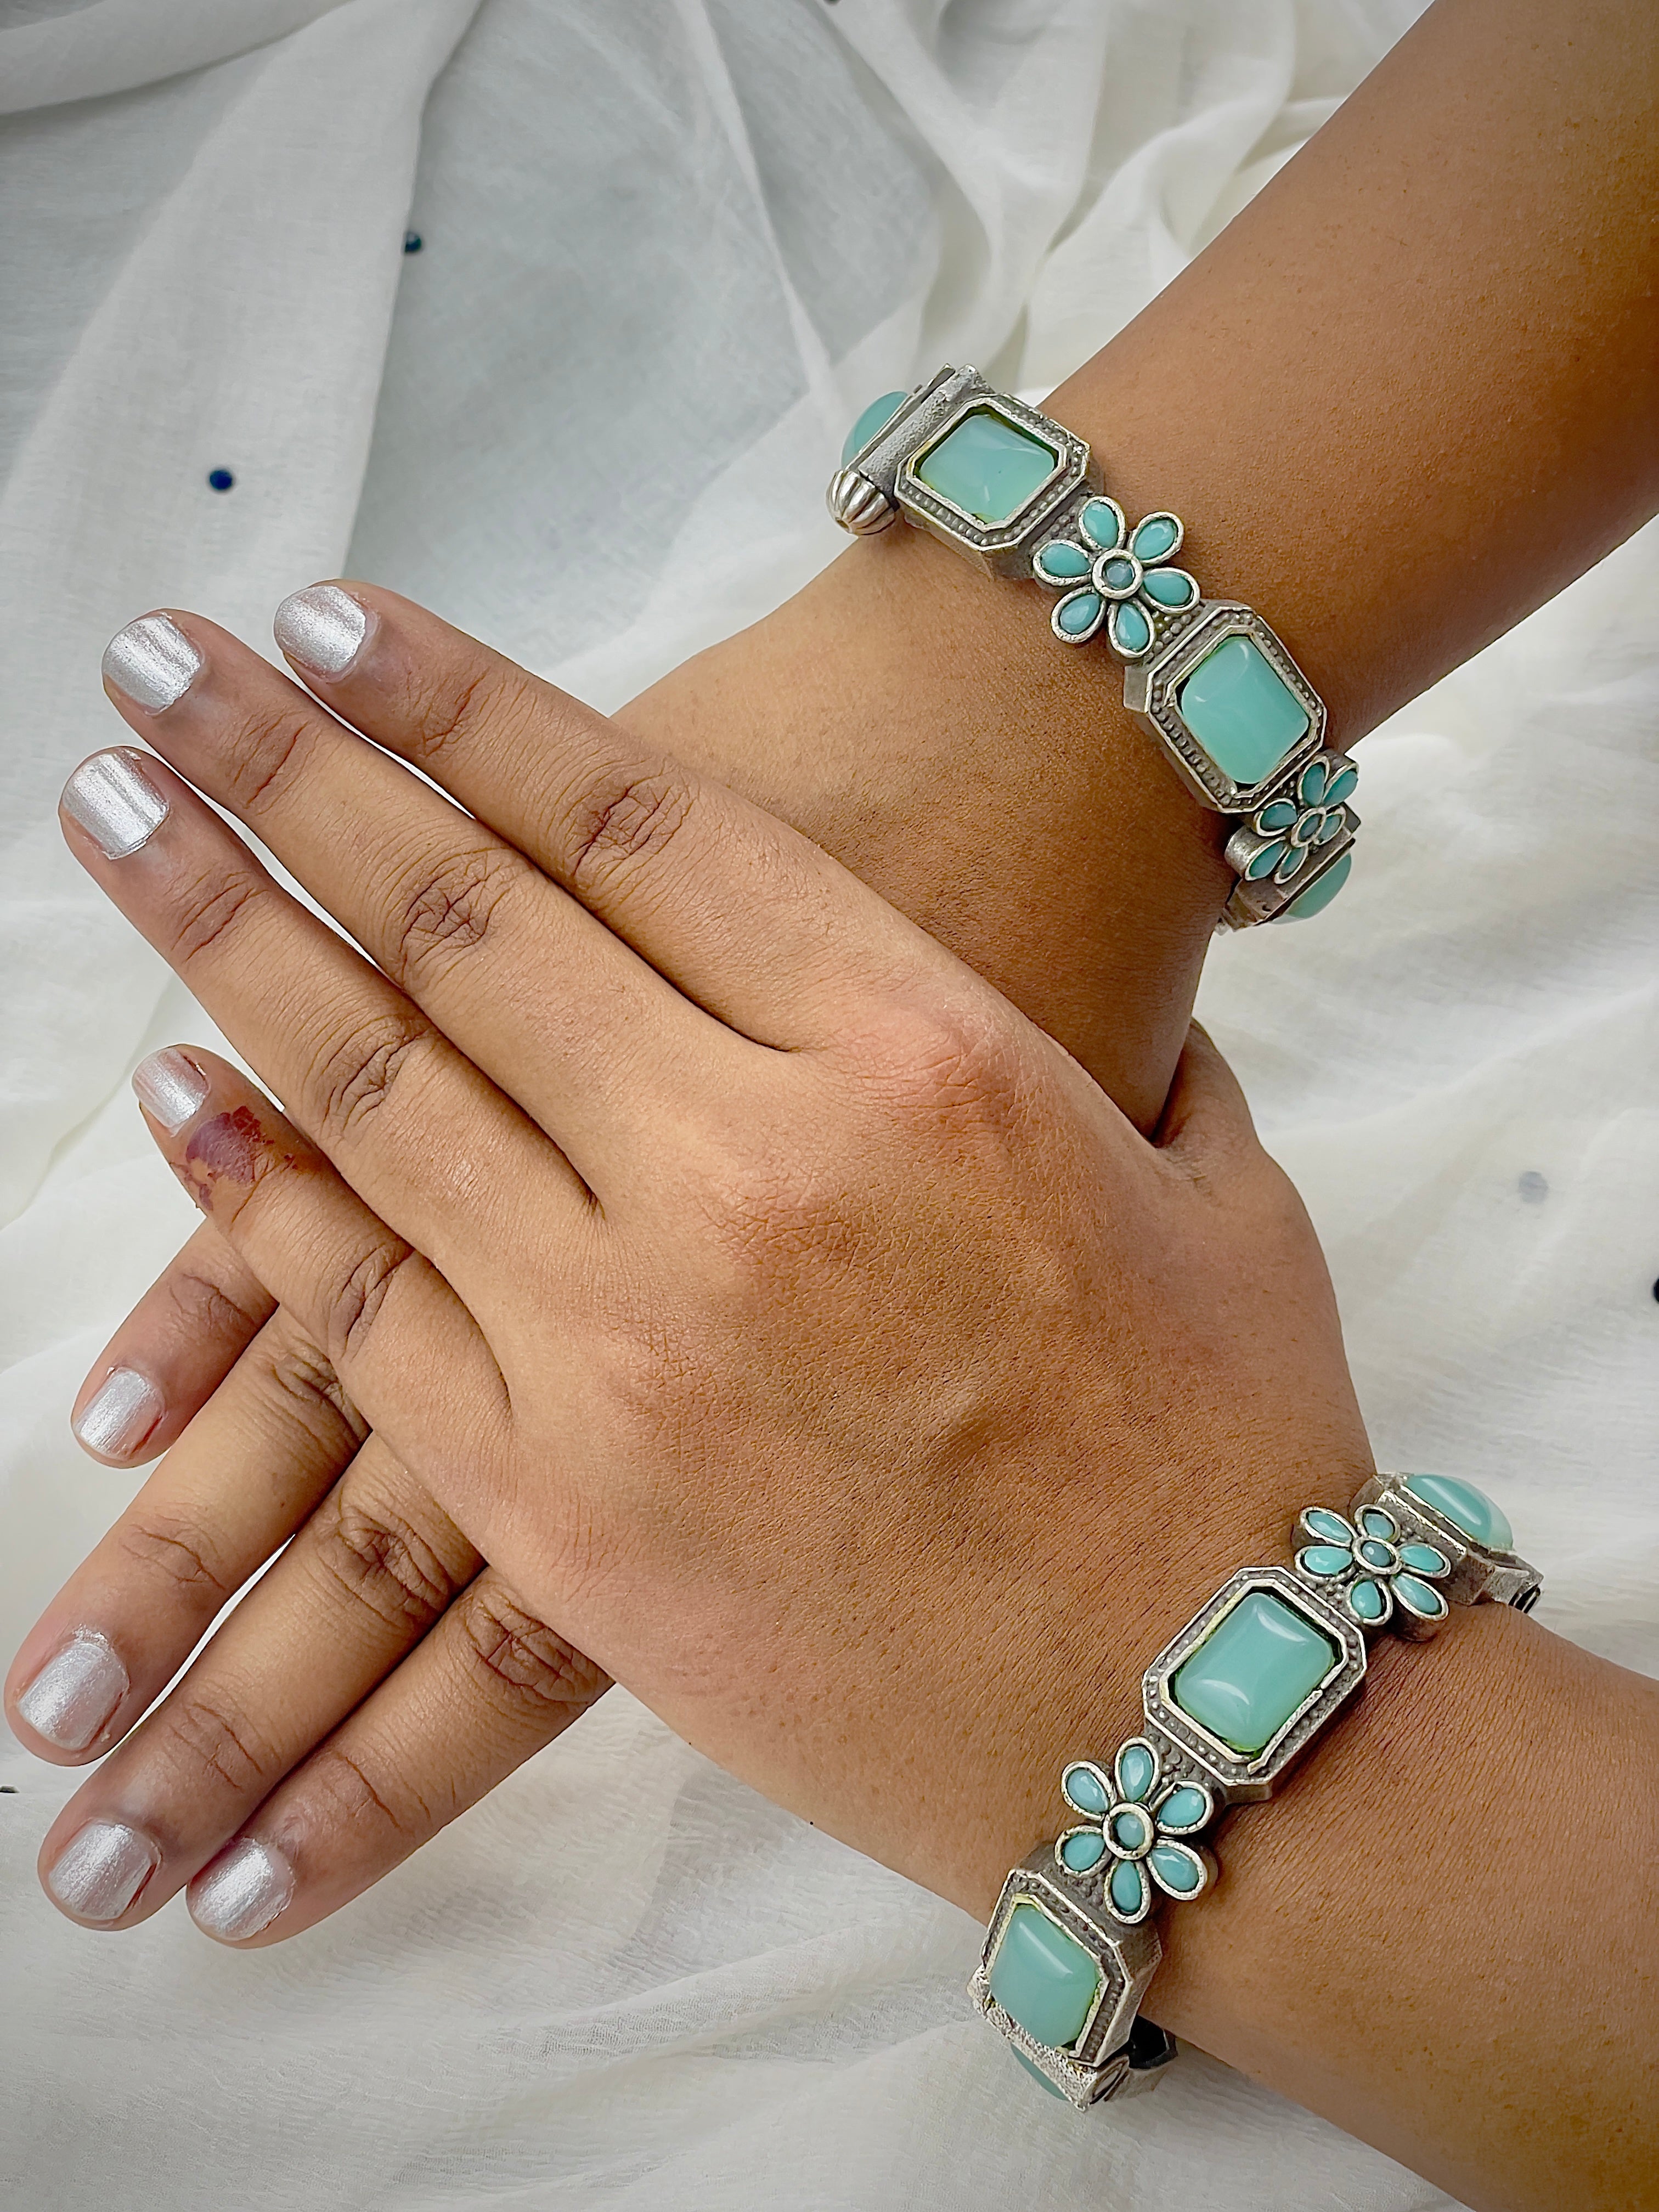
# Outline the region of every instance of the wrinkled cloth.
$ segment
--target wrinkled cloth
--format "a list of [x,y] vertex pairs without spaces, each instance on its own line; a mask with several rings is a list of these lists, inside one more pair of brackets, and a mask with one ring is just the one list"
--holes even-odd
[[[54,799],[76,759],[124,734],[97,681],[107,635],[156,603],[200,608],[264,650],[283,593],[340,572],[392,584],[604,707],[779,601],[839,550],[820,496],[846,422],[869,396],[957,360],[1036,396],[1121,327],[1333,110],[1416,14],[1409,0],[0,0],[0,1638],[8,1650],[137,1486],[79,1455],[64,1419],[83,1369],[193,1219],[143,1131],[125,1079],[143,1050],[215,1032],[62,849]],[[1401,2211],[1449,2201],[1384,2158],[1203,2057],[1188,2056],[1152,2097],[1082,2119],[1031,2088],[963,1994],[979,1937],[967,1917],[767,1806],[618,1693],[369,1895],[292,1945],[241,1957],[196,1935],[177,1901],[136,1933],[98,1938],[57,1917],[35,1886],[37,1842],[75,1779],[0,1743],[0,2207],[21,2212],[333,2212],[345,2207],[1006,2211]],[[1650,1459],[1659,1375],[1656,979],[1659,540],[1649,532],[1367,741],[1360,858],[1346,894],[1317,923],[1219,943],[1200,1006],[1310,1206],[1331,1259],[1379,1463],[1462,1471],[1498,1490],[1549,1584],[1541,1619],[1628,1665],[1659,1668],[1659,1502]]]

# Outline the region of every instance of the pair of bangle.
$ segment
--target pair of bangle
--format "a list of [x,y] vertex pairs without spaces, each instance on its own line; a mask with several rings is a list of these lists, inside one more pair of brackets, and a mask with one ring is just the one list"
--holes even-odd
[[1348,877],[1358,818],[1348,803],[1358,780],[1352,760],[1325,744],[1326,707],[1263,617],[1237,601],[1206,601],[1192,575],[1176,563],[1185,532],[1173,513],[1157,511],[1133,524],[1105,489],[1087,445],[1059,422],[991,386],[973,369],[946,368],[914,392],[884,394],[854,423],[827,495],[833,518],[854,535],[873,536],[901,517],[954,547],[992,576],[1033,579],[1055,594],[1049,626],[1060,643],[1080,647],[1100,636],[1124,665],[1124,705],[1156,740],[1187,787],[1203,806],[1236,819],[1224,850],[1237,878],[1222,919],[1232,928],[1312,915],[1331,902]]

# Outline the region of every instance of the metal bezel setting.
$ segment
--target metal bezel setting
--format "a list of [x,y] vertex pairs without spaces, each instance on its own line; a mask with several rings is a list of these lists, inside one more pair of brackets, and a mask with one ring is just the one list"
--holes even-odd
[[1435,1584],[1451,1603],[1467,1605],[1486,1600],[1530,1613],[1541,1590],[1541,1572],[1518,1554],[1483,1546],[1407,1488],[1408,1475],[1400,1473],[1377,1474],[1364,1484],[1352,1500],[1353,1511],[1375,1504],[1391,1514],[1408,1539],[1418,1538],[1439,1548],[1451,1562],[1450,1576]]
[[[1169,759],[1194,797],[1212,811],[1248,815],[1263,804],[1325,744],[1326,709],[1322,701],[1268,624],[1251,609],[1237,603],[1200,601],[1195,613],[1189,612],[1178,634],[1164,648],[1125,665],[1125,708],[1163,744]],[[1175,695],[1182,681],[1225,636],[1245,635],[1256,646],[1309,715],[1309,729],[1269,775],[1252,785],[1238,785],[1218,767],[1182,719]],[[1310,874],[1297,887],[1305,890],[1317,877]],[[1334,841],[1329,860],[1338,857]]]
[[[941,420],[910,447],[896,471],[894,496],[905,516],[972,558],[989,574],[1012,577],[1029,574],[1035,550],[1049,535],[1055,514],[1089,483],[1090,448],[1072,432],[1023,403],[996,392],[975,376],[973,388],[964,391]],[[923,462],[969,416],[981,412],[993,414],[1057,453],[1056,465],[1044,482],[1003,522],[990,525],[971,515],[921,480],[917,471]]]
[[[1162,1958],[1161,1943],[1154,1923],[1131,1925],[1111,1919],[1056,1880],[1047,1844],[1012,1871],[1005,1881],[988,1933],[981,1960],[969,1983],[969,1993],[982,2013],[1033,2067],[1080,2109],[1137,2086],[1126,2047],[1144,1995]],[[990,1993],[989,1975],[1013,1910],[1022,1901],[1035,1905],[1089,1952],[1101,1971],[1102,1986],[1087,2023],[1068,2051],[1040,2044],[1002,2008]]]
[[[1246,878],[1241,866],[1222,919],[1230,928],[1245,927],[1275,920],[1352,849],[1361,821],[1350,807],[1344,806],[1345,830],[1328,844],[1316,848],[1315,860],[1305,865],[1288,883],[1279,884],[1271,876],[1252,882]],[[1232,838],[1225,852],[1230,865],[1235,865]]]
[[[1231,1577],[1152,1662],[1143,1677],[1143,1707],[1148,1729],[1156,1741],[1167,1742],[1200,1769],[1222,1805],[1264,1801],[1363,1680],[1366,1670],[1366,1640],[1358,1624],[1324,1603],[1291,1569],[1270,1565],[1242,1569]],[[1194,1722],[1168,1694],[1171,1676],[1245,1596],[1266,1589],[1295,1609],[1338,1645],[1340,1659],[1260,1753],[1238,1753]]]

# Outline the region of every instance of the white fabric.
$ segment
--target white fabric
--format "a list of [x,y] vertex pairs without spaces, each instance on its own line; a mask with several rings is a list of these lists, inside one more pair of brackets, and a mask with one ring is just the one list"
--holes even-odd
[[[406,589],[604,705],[777,601],[837,550],[819,492],[845,421],[864,398],[951,357],[1041,392],[1126,321],[1330,111],[1411,20],[1413,0],[0,0],[0,449],[1,649],[0,1641],[7,1651],[133,1487],[78,1455],[64,1416],[85,1364],[191,1222],[140,1128],[124,1079],[141,1048],[212,1032],[61,850],[52,803],[76,759],[120,733],[96,680],[106,636],[155,602],[198,606],[261,646],[285,590],[348,568]],[[197,1936],[176,1903],[137,1934],[96,1939],[58,1918],[34,1887],[35,1844],[71,1781],[0,1741],[0,2200],[6,2212],[332,2212],[341,2207],[774,2208],[1364,2208],[1395,2212],[1446,2201],[1387,2160],[1201,2059],[1133,2107],[1082,2124],[1031,2090],[966,2008],[970,1923],[735,1787],[620,1694],[370,1896],[291,1947],[240,1958]],[[1644,1457],[1656,1410],[1655,867],[1657,543],[1650,532],[1366,744],[1363,853],[1352,888],[1318,923],[1221,945],[1203,1003],[1328,1240],[1379,1455],[1492,1479],[1551,1576],[1550,1621],[1632,1665],[1659,1665],[1659,1516]]]

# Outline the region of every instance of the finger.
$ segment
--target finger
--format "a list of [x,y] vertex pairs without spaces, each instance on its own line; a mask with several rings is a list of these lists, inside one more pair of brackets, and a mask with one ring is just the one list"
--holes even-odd
[[579,1718],[609,1686],[604,1673],[520,1603],[500,1577],[488,1568],[460,1594],[407,1659],[259,1808],[248,1827],[190,1883],[189,1910],[203,1931],[229,1942],[275,1942],[312,1926],[371,1886]]
[[793,1048],[834,1042],[904,963],[927,965],[947,956],[805,836],[662,753],[643,750],[618,726],[394,593],[356,585],[316,586],[285,600],[276,618],[276,641],[319,696],[377,743],[411,762],[523,850],[690,997],[751,1039]]
[[503,1261],[521,1259],[526,1223],[561,1219],[573,1236],[591,1212],[588,1194],[556,1148],[412,1004],[331,928],[278,886],[231,829],[169,769],[152,757],[126,750],[93,757],[68,781],[61,809],[67,838],[81,863],[161,954],[375,1212],[435,1262],[464,1297],[500,1289]]
[[1263,1157],[1247,1100],[1233,1071],[1207,1033],[1195,1020],[1189,1026],[1187,1040],[1152,1140],[1171,1163],[1194,1173],[1217,1174]]
[[114,1334],[82,1384],[71,1413],[71,1429],[83,1449],[108,1465],[125,1465],[155,1457],[172,1446],[276,1310],[274,1300],[211,1223],[200,1226]]
[[489,1526],[503,1504],[492,1488],[491,1468],[505,1454],[512,1415],[501,1372],[477,1325],[441,1273],[367,1207],[317,1148],[235,1067],[198,1048],[154,1054],[135,1072],[134,1085],[153,1136],[181,1184],[322,1352],[347,1395],[405,1462],[439,1471],[446,1480],[445,1506],[454,1510],[458,1494]]
[[[110,684],[116,704],[176,768],[248,825],[447,1036],[560,1142],[587,1177],[623,1145],[659,1127],[664,1103],[682,1103],[700,1082],[714,1096],[728,1096],[744,1046],[700,1012],[514,847],[336,720],[294,684],[227,633],[192,615],[169,627],[201,664],[183,694],[154,714]],[[167,618],[149,617],[121,633],[106,656],[106,671],[124,670],[135,642]],[[623,1049],[594,1051],[614,1038]]]
[[317,1346],[285,1312],[268,1322],[108,1533],[54,1598],[18,1650],[6,1680],[6,1712],[15,1733],[39,1757],[71,1765],[100,1756],[136,1723],[184,1662],[220,1610],[290,1536],[356,1455],[367,1431]]
[[[393,1668],[477,1572],[481,1560],[464,1536],[378,1437],[370,1438],[274,1565],[237,1606],[175,1686],[66,1804],[43,1840],[40,1866],[48,1893],[74,1917],[99,1925],[126,1925],[148,1917],[197,1871],[282,1779]],[[141,1887],[131,1888],[131,1876],[147,1869]]]

